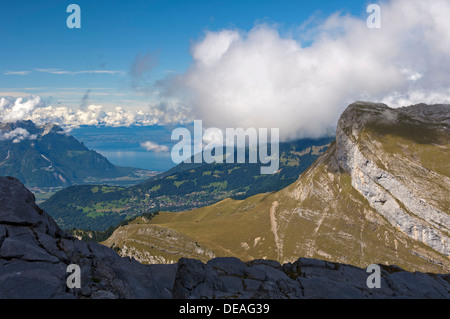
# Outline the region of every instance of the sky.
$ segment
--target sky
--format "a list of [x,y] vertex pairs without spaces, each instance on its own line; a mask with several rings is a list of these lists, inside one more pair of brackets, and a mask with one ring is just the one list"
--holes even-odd
[[[397,107],[421,102],[432,103],[450,103],[450,19],[450,2],[446,0],[334,1],[117,1],[66,1],[0,0],[0,121],[30,119],[38,123],[52,122],[69,127],[83,124],[119,126],[185,123],[200,118],[206,127],[280,127],[280,138],[318,137],[333,131],[339,115],[348,104],[358,100],[369,100]],[[70,3],[78,4],[81,10],[81,28],[68,28],[66,21],[70,14],[66,10]],[[372,3],[380,4],[381,28],[369,28],[367,6]]]
[[[5,45],[0,54],[0,79],[2,95],[21,95],[38,94],[54,103],[75,106],[79,105],[86,91],[92,104],[102,104],[111,107],[119,106],[140,108],[149,104],[153,98],[135,86],[149,85],[171,73],[179,73],[187,70],[192,60],[190,53],[191,44],[201,39],[206,31],[215,31],[227,28],[249,30],[258,22],[279,23],[286,32],[297,27],[313,14],[329,14],[338,10],[359,14],[366,8],[362,1],[316,1],[313,6],[311,1],[137,1],[68,1],[1,0],[0,5],[0,37]],[[72,3],[79,4],[81,11],[81,29],[68,29],[66,19],[71,14],[66,12],[67,6]],[[132,74],[133,64],[144,59],[142,77]],[[85,71],[93,72],[70,74]]]

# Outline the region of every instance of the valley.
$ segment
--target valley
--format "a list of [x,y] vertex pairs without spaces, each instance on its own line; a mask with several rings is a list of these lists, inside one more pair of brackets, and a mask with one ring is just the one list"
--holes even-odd
[[245,198],[255,194],[279,190],[296,180],[299,174],[310,166],[314,161],[328,146],[334,138],[328,137],[319,139],[303,139],[280,144],[280,170],[274,174],[260,174],[260,163],[182,163],[163,173],[156,175],[137,185],[129,187],[90,185],[71,186],[60,191],[41,204],[42,208],[48,212],[66,229],[74,228],[88,230],[105,230],[119,221],[146,213],[164,210],[169,211],[183,211],[212,204],[229,197],[238,198]]

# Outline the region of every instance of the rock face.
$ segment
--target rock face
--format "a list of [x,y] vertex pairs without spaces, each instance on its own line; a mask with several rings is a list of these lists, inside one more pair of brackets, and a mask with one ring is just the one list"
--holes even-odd
[[[35,204],[33,195],[17,179],[10,177],[0,177],[0,298],[450,298],[450,276],[407,272],[397,267],[381,265],[381,288],[368,288],[366,282],[369,275],[363,269],[352,266],[313,259],[300,258],[295,262],[282,265],[275,261],[257,260],[245,263],[236,258],[215,258],[205,264],[198,260],[181,258],[177,264],[165,265],[143,265],[132,259],[119,257],[114,250],[96,243],[79,241],[60,229],[50,216]],[[81,288],[68,288],[66,282],[68,275],[66,267],[71,264],[77,264],[81,270]]]
[[[17,179],[10,177],[0,177],[0,298],[157,298],[170,298],[173,284],[166,277],[173,278],[177,267],[173,265],[166,265],[163,271],[152,272],[160,267],[147,267],[127,258],[121,258],[112,250],[99,244],[77,240],[59,228],[52,218],[35,204],[34,195],[25,188]],[[77,264],[81,270],[81,289],[68,289],[66,283],[68,275],[66,271],[69,264]]]
[[230,257],[220,257],[211,260],[204,264],[197,260],[191,259],[180,259],[173,291],[173,297],[178,298],[251,298],[278,299],[299,298],[312,299],[325,298],[329,299],[336,298],[366,299],[371,298],[450,298],[450,275],[438,275],[432,279],[427,274],[405,272],[399,268],[382,266],[381,271],[380,288],[368,288],[367,283],[368,273],[363,269],[343,264],[326,262],[321,260],[301,258],[295,262],[281,265],[277,261],[257,260],[245,263],[236,258]]
[[[418,158],[403,157],[407,162],[400,162],[391,155],[379,148],[374,140],[365,135],[363,129],[372,128],[384,129],[386,135],[395,131],[398,135],[399,130],[417,130],[423,132],[422,140],[415,143],[442,145],[448,150],[450,126],[450,105],[430,105],[421,104],[405,108],[391,109],[385,105],[359,102],[349,106],[341,116],[337,128],[336,137],[337,149],[336,156],[339,164],[351,177],[353,187],[366,198],[370,205],[392,225],[414,239],[420,241],[446,256],[450,256],[450,218],[448,214],[448,208],[443,205],[450,186],[450,178],[438,171],[419,166],[422,159]],[[421,180],[426,181],[432,186],[427,189],[416,182]],[[429,141],[425,140],[430,132],[434,132]],[[401,175],[394,172],[403,169]],[[364,112],[365,116],[361,116],[359,112]],[[410,138],[415,136],[409,132]]]

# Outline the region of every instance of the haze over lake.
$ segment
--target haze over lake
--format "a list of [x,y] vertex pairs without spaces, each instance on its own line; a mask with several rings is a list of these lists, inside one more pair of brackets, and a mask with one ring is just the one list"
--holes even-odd
[[167,170],[175,166],[176,164],[172,162],[170,152],[159,152],[159,153],[135,150],[116,150],[112,149],[100,150],[96,150],[108,159],[112,163],[119,166],[132,167],[140,168],[145,169],[152,171],[158,171],[162,172]]
[[[170,139],[172,128],[156,125],[154,126],[109,127],[83,126],[72,130],[70,134],[85,144],[88,148],[96,151],[104,156],[111,162],[116,165],[129,167],[133,167],[163,172],[177,165],[172,161],[170,152],[171,147],[175,142]],[[168,146],[169,151],[148,151],[140,145],[146,141],[150,141],[155,144]]]

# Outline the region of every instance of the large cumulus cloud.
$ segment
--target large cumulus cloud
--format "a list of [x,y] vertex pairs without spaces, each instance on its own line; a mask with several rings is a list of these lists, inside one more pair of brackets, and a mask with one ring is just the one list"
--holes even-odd
[[234,29],[206,32],[204,38],[193,44],[191,51],[193,63],[185,73],[160,82],[167,96],[177,97],[180,103],[191,108],[195,118],[202,119],[205,126],[222,128],[231,127],[279,127],[282,138],[323,135],[333,128],[339,115],[348,104],[356,100],[368,100],[385,102],[394,107],[422,102],[433,103],[450,103],[450,78],[447,73],[450,68],[450,2],[445,0],[426,1],[416,0],[397,0],[381,4],[381,29],[368,29],[365,19],[337,13],[303,29],[307,32],[283,36],[276,26],[264,24],[257,25],[249,31]]

